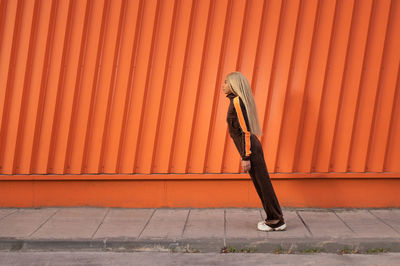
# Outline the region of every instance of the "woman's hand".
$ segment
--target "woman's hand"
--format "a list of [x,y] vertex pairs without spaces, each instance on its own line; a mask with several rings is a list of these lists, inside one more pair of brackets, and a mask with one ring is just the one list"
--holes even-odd
[[251,168],[251,165],[250,160],[242,160],[241,163],[242,169],[243,167],[244,172],[248,172]]

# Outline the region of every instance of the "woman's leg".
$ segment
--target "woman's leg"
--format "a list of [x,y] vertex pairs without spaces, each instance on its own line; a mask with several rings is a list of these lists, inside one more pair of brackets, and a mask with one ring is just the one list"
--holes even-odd
[[267,168],[264,158],[263,152],[261,144],[255,136],[252,145],[253,149],[251,157],[251,170],[249,171],[258,194],[262,202],[264,209],[266,213],[267,217],[266,221],[274,224],[280,221],[284,222],[282,211],[279,203],[273,188]]
[[265,211],[266,207],[264,204],[263,197],[262,193],[261,188],[255,176],[255,174],[254,167],[251,167],[251,169],[249,171],[250,176],[258,195],[261,200],[264,209]]

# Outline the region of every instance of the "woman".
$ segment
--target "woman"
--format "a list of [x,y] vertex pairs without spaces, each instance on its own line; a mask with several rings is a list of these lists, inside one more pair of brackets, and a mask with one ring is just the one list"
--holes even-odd
[[259,222],[257,228],[261,231],[278,231],[285,230],[286,226],[280,206],[275,194],[267,169],[261,144],[256,135],[261,135],[261,130],[259,125],[256,107],[250,86],[245,76],[238,72],[233,72],[228,74],[222,88],[223,91],[230,100],[230,105],[228,109],[227,119],[229,132],[241,156],[241,164],[244,171],[249,173],[260,198],[267,217],[264,221]]

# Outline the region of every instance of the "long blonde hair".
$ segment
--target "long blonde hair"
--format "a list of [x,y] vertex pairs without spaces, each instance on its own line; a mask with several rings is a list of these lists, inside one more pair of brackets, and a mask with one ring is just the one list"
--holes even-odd
[[235,95],[239,96],[243,102],[245,106],[249,123],[250,128],[250,132],[261,137],[262,133],[259,123],[257,111],[253,95],[249,83],[247,79],[244,75],[239,72],[232,72],[227,75],[226,79],[228,82],[232,91]]

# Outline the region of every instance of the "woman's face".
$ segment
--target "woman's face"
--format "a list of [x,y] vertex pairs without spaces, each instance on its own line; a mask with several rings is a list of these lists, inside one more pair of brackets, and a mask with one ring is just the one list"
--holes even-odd
[[226,94],[228,94],[232,92],[229,84],[227,80],[225,79],[224,83],[222,85],[222,91]]

